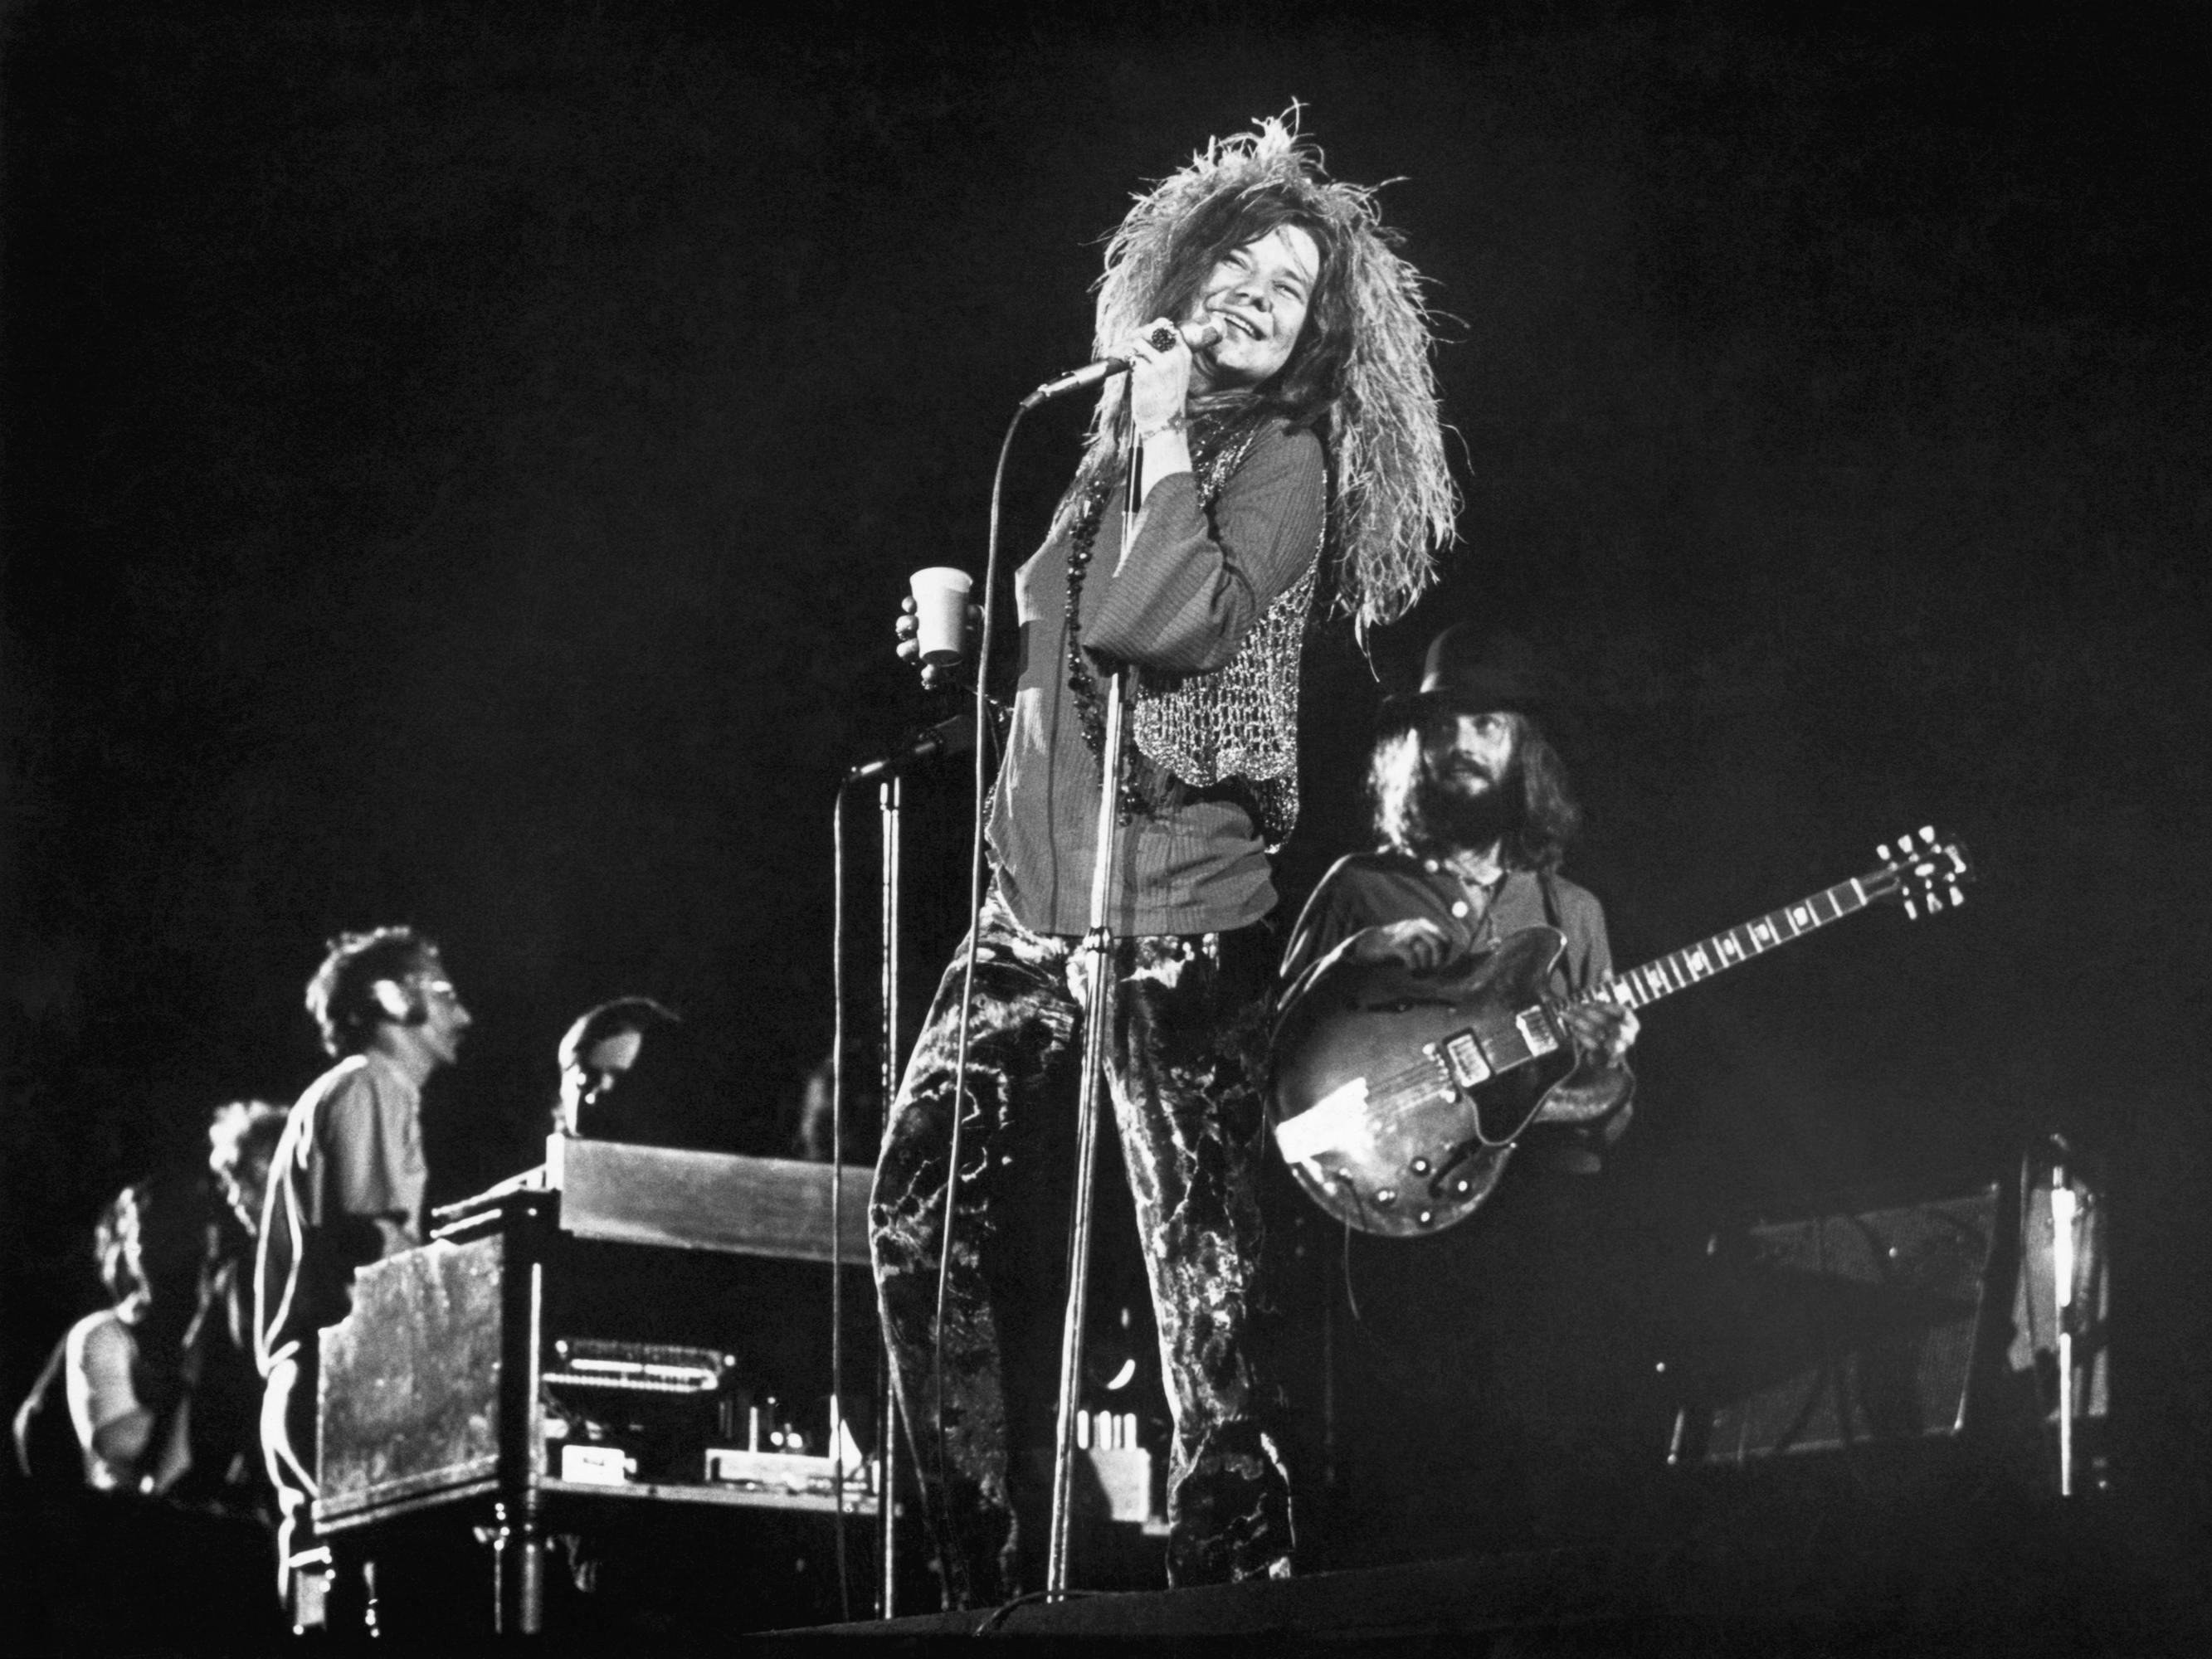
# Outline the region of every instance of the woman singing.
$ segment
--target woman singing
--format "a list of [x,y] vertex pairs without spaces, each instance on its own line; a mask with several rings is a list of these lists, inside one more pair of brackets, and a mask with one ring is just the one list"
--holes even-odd
[[[950,1606],[993,1605],[1018,1594],[1024,1563],[1014,1497],[1019,1449],[1049,1442],[1038,1401],[1006,1384],[1007,1361],[1056,1316],[1064,1227],[1025,1231],[1059,1162],[1035,1157],[1033,1137],[1075,1116],[1085,1021],[1099,1012],[1085,980],[1107,678],[1132,668],[1109,927],[1115,937],[1105,1066],[1150,1285],[1174,1433],[1168,1487],[1170,1582],[1182,1586],[1290,1571],[1290,1487],[1249,1337],[1257,1288],[1265,1024],[1277,951],[1270,858],[1296,817],[1299,655],[1319,586],[1363,627],[1402,615],[1432,579],[1434,549],[1449,541],[1456,501],[1445,465],[1419,275],[1394,252],[1369,190],[1328,179],[1317,152],[1280,120],[1214,144],[1137,203],[1110,240],[1097,302],[1097,350],[1131,362],[1102,395],[1085,453],[1044,544],[1017,575],[1020,678],[988,830],[995,874],[972,937],[946,970],[889,1119],[871,1206],[873,1254],[900,1403],[913,1437]],[[936,1314],[963,969],[972,948],[975,970],[959,1178],[942,1332]],[[1131,458],[1139,458],[1140,507],[1123,524]]]

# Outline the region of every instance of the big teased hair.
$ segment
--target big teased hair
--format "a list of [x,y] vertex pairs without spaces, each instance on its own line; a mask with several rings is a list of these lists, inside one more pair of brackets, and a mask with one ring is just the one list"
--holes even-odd
[[[1305,228],[1321,249],[1322,267],[1297,345],[1282,370],[1263,386],[1207,400],[1210,406],[1265,406],[1321,435],[1330,459],[1330,543],[1338,551],[1335,602],[1363,629],[1402,617],[1435,579],[1437,550],[1452,543],[1459,498],[1447,465],[1433,366],[1431,327],[1419,271],[1393,250],[1400,235],[1382,222],[1373,189],[1328,179],[1319,149],[1298,135],[1295,104],[1285,117],[1260,119],[1255,132],[1213,140],[1185,167],[1141,195],[1109,239],[1097,299],[1095,355],[1102,356],[1154,317],[1182,317],[1221,258],[1285,223]],[[1119,465],[1125,377],[1106,382],[1072,497]]]
[[[1540,871],[1557,870],[1582,822],[1581,809],[1574,798],[1563,761],[1532,715],[1512,714],[1516,731],[1513,759],[1504,785],[1519,790],[1514,823],[1503,838],[1502,858],[1508,867]],[[1437,857],[1455,850],[1423,814],[1419,787],[1432,742],[1442,740],[1435,721],[1452,718],[1448,712],[1392,722],[1378,738],[1371,757],[1368,783],[1379,845],[1415,857]]]

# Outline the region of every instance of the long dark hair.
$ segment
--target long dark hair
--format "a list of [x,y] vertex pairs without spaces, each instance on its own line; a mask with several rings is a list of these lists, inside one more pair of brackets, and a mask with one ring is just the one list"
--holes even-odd
[[[1563,762],[1533,716],[1516,713],[1507,715],[1516,725],[1513,759],[1502,787],[1515,790],[1514,810],[1503,836],[1502,857],[1510,867],[1538,871],[1556,871],[1583,820]],[[1378,842],[1382,847],[1418,857],[1434,857],[1456,849],[1426,815],[1421,783],[1426,772],[1428,750],[1456,716],[1448,709],[1419,714],[1396,721],[1380,736],[1371,757],[1368,783]]]
[[119,1306],[142,1293],[165,1316],[173,1316],[179,1324],[191,1316],[198,1280],[210,1257],[210,1229],[215,1218],[209,1183],[195,1170],[167,1170],[123,1188],[105,1207],[94,1227],[91,1247],[94,1264],[113,1303]]

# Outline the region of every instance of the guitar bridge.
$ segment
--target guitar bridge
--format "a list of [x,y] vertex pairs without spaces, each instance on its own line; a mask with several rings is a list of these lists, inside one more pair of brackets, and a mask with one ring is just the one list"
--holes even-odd
[[1448,1035],[1439,1044],[1430,1046],[1427,1054],[1443,1063],[1454,1083],[1462,1090],[1469,1090],[1490,1078],[1493,1072],[1470,1029]]

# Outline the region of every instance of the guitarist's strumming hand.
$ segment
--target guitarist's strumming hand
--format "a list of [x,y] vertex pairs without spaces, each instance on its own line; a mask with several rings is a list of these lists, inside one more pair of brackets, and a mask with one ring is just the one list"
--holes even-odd
[[1352,961],[1368,966],[1398,965],[1423,975],[1438,969],[1450,958],[1452,947],[1449,935],[1435,921],[1417,918],[1381,924],[1363,930],[1346,941],[1344,954]]
[[1636,1039],[1640,1027],[1634,1011],[1607,1001],[1569,1004],[1559,1010],[1559,1017],[1573,1042],[1579,1055],[1609,1066],[1619,1066]]
[[[1435,973],[1453,963],[1451,937],[1437,923],[1420,917],[1370,927],[1345,941],[1342,956],[1363,966],[1400,966],[1418,974]],[[1638,1035],[1639,1025],[1633,1010],[1601,1000],[1566,1004],[1558,1009],[1559,1018],[1580,1055],[1611,1067],[1620,1064]]]

